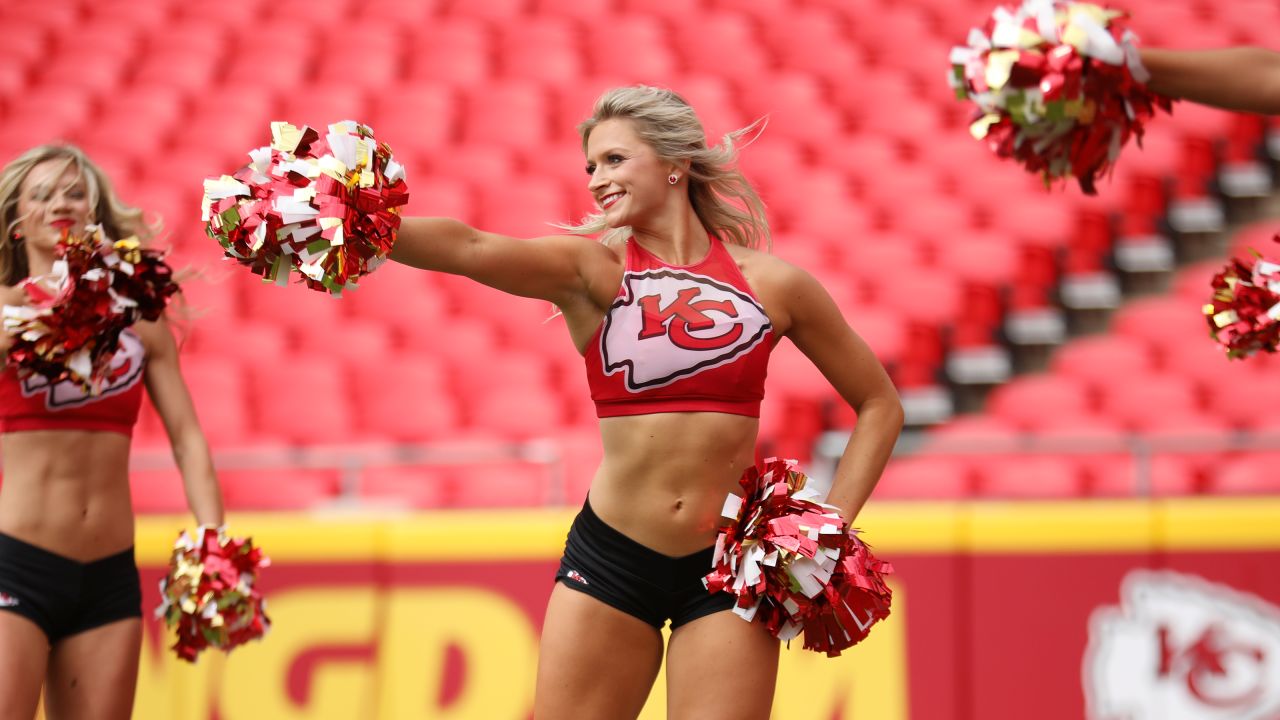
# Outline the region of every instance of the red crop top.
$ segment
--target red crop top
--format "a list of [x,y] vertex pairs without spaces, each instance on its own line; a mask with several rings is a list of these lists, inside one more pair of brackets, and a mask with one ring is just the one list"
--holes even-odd
[[758,417],[769,355],[776,341],[769,318],[723,243],[712,236],[709,254],[700,262],[688,266],[669,265],[630,239],[627,244],[625,271],[619,293],[588,346],[585,361],[588,384],[600,418],[663,412],[710,411]]
[[99,394],[89,395],[75,383],[64,381],[52,385],[44,378],[33,376],[20,380],[14,368],[7,368],[0,376],[0,433],[34,430],[82,430],[115,432],[130,435],[138,417],[142,396],[145,351],[139,336],[127,330],[120,335],[120,348],[113,358],[112,373]]

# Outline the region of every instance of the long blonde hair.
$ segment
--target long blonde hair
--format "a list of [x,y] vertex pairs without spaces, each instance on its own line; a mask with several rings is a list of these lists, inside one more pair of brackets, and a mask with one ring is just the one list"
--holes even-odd
[[[708,147],[704,129],[693,108],[678,94],[668,89],[637,85],[609,90],[597,100],[591,117],[577,126],[585,153],[591,131],[600,123],[612,119],[629,119],[641,139],[651,147],[659,158],[668,162],[688,161],[689,199],[698,218],[708,231],[726,241],[752,248],[770,245],[770,231],[763,203],[754,188],[736,167],[738,140],[760,127],[759,122],[724,135],[719,146]],[[601,233],[602,243],[624,241],[632,233],[629,227],[609,229],[602,213],[591,213],[578,224],[560,225],[563,230],[588,236]]]
[[84,180],[92,213],[90,222],[100,224],[108,237],[116,239],[134,235],[145,241],[151,238],[158,228],[144,219],[142,210],[126,205],[118,198],[108,177],[80,148],[69,144],[47,144],[32,148],[4,166],[0,173],[0,229],[4,230],[0,238],[0,283],[13,286],[28,276],[29,270],[23,240],[15,237],[15,232],[22,219],[18,214],[18,202],[22,184],[35,166],[48,161],[63,160],[67,167],[74,166]]

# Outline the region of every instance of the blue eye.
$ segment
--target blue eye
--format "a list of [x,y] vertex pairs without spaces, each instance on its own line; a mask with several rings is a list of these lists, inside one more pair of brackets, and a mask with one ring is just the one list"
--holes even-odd
[[589,175],[593,175],[595,171],[596,167],[594,164],[588,164],[585,168],[585,172]]

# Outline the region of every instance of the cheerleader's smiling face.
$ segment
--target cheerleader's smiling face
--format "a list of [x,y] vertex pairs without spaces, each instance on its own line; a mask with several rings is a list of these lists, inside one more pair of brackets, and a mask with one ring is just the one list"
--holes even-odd
[[672,164],[659,158],[651,147],[638,136],[630,119],[615,118],[600,122],[590,133],[587,143],[586,170],[590,178],[588,188],[610,227],[643,226],[647,218],[653,218],[670,198],[672,189],[666,178],[672,171]]
[[91,217],[92,207],[88,183],[74,162],[62,159],[53,159],[38,164],[32,167],[20,185],[17,212],[19,220],[17,230],[25,241],[29,252],[51,256],[57,242],[65,232],[75,235],[82,234]]

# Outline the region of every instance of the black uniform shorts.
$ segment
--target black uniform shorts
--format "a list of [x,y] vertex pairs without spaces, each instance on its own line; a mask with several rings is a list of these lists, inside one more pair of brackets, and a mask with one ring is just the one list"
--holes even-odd
[[0,610],[15,613],[31,620],[42,629],[51,644],[70,636],[123,619],[141,617],[141,596],[139,576],[132,547],[114,555],[87,563],[79,562],[0,533]]
[[638,543],[605,523],[594,513],[588,501],[574,520],[566,541],[565,551],[555,578],[567,587],[587,594],[659,629],[669,620],[673,630],[688,622],[709,614],[733,608],[735,600],[733,595],[724,592],[710,593],[703,584],[701,579],[712,571],[714,545],[684,557],[667,556]]

